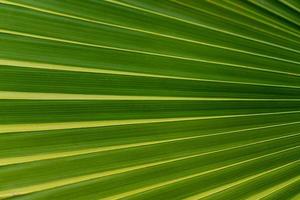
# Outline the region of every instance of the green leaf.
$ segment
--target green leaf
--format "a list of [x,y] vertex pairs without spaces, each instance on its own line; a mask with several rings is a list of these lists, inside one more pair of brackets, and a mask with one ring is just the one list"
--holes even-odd
[[0,199],[50,199],[84,200],[95,199],[139,199],[146,200],[161,199],[210,200],[247,199],[251,200],[290,199],[296,200],[300,197],[300,3],[295,0],[200,0],[85,0],[0,0]]

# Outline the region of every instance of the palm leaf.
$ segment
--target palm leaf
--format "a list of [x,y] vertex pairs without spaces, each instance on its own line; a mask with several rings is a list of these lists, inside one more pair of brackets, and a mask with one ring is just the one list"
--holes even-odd
[[211,199],[300,199],[300,162],[299,158],[300,142],[300,4],[297,0],[248,0],[212,0],[208,1],[184,0],[90,0],[86,1],[74,0],[0,0],[0,198],[5,199]]

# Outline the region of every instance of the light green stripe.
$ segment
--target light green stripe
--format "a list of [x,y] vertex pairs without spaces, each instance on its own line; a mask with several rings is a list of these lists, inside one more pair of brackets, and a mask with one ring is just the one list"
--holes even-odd
[[61,158],[65,157],[74,156],[92,153],[106,152],[107,151],[118,150],[136,147],[140,147],[144,146],[160,144],[179,141],[190,140],[200,138],[210,137],[224,135],[241,132],[272,128],[277,127],[289,125],[298,124],[300,123],[300,121],[296,121],[298,122],[294,122],[278,124],[265,126],[262,126],[251,128],[240,129],[232,131],[221,132],[204,135],[193,136],[185,137],[174,138],[170,139],[160,140],[129,144],[109,146],[95,148],[91,148],[73,151],[60,152],[56,153],[52,153],[32,155],[19,157],[11,157],[0,159],[0,166],[4,166],[7,165],[24,163],[29,162],[45,160],[57,158]]

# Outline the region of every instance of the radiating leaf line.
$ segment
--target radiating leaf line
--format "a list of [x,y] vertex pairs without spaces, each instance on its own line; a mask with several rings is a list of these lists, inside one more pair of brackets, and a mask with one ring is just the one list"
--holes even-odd
[[[171,55],[163,54],[156,53],[143,51],[135,50],[120,48],[101,45],[97,45],[93,44],[69,40],[44,36],[31,34],[27,33],[19,32],[8,30],[0,29],[0,33],[4,33],[13,35],[17,35],[27,37],[46,40],[59,42],[72,44],[86,46],[106,49],[118,51],[133,53],[148,55],[162,57],[173,59],[177,59],[181,60],[192,61],[207,63],[222,65],[226,66],[237,67],[247,69],[262,71],[276,73],[289,75],[294,76],[299,76],[299,74],[285,71],[274,70],[265,68],[261,68],[249,66],[230,63],[217,62],[209,60],[205,60],[194,58],[184,57]],[[296,62],[293,64],[299,64],[300,66],[300,62]]]
[[224,135],[248,131],[258,130],[271,128],[284,126],[289,125],[300,124],[300,120],[295,122],[283,123],[273,125],[261,126],[251,128],[247,128],[230,131],[220,132],[208,134],[192,136],[172,138],[163,140],[158,140],[136,143],[126,144],[109,146],[105,146],[94,148],[89,148],[80,150],[68,151],[52,153],[32,155],[19,157],[8,157],[0,159],[0,166],[30,162],[37,161],[52,159],[60,158],[64,157],[75,156],[86,154],[103,152],[117,150],[139,147],[160,144],[172,142],[188,140],[193,140],[193,139],[209,137]]
[[259,113],[249,114],[231,115],[217,116],[193,117],[171,118],[147,119],[143,119],[121,120],[110,120],[92,121],[70,122],[45,123],[25,124],[1,125],[0,126],[0,133],[21,132],[48,130],[68,129],[77,128],[97,127],[108,126],[122,125],[135,124],[153,123],[164,122],[170,122],[185,121],[198,120],[211,119],[232,118],[250,116],[262,116],[273,115],[284,114],[299,113],[300,111],[287,111],[279,112]]
[[[36,173],[32,171],[32,176],[36,176],[37,179],[39,179],[39,172],[41,172],[39,168],[39,163],[43,167],[43,171],[47,171],[48,176],[50,176],[50,179],[41,174],[40,175],[41,177],[42,175],[43,179],[47,179],[44,182],[51,180],[53,180],[53,175],[55,180],[56,179],[60,179],[60,176],[54,175],[52,169],[48,167],[48,170],[44,168],[49,164],[53,166],[51,167],[55,167],[57,166],[50,163],[52,162],[46,161],[47,165],[45,167],[45,162],[44,162],[33,163],[23,166],[24,165],[11,166],[12,170],[16,173],[21,175],[20,178],[22,183],[22,180],[28,183],[26,179],[24,179],[24,173],[28,172],[29,171],[25,169],[31,168],[33,168],[29,166],[35,166],[33,170],[35,169],[39,171]],[[295,138],[290,138],[287,140],[281,141],[284,143],[280,143],[280,141],[264,144],[258,145],[260,146],[250,147],[244,148],[240,150],[238,149],[231,153],[235,153],[234,154],[238,153],[240,155],[236,155],[237,157],[242,156],[244,155],[237,152],[241,151],[239,152],[245,152],[246,150],[246,154],[247,155],[243,154],[248,157],[250,152],[251,157],[256,156],[259,151],[259,149],[266,150],[268,148],[263,146],[267,146],[274,150],[280,148],[282,149],[285,146],[291,146],[291,144],[288,145],[286,144],[288,140],[290,144],[291,143],[295,145],[295,142],[292,141],[299,137],[298,136]],[[130,173],[131,175],[132,173],[137,175],[146,171],[157,170],[157,168],[163,168],[168,167],[172,172],[171,167],[177,164],[183,165],[182,164],[187,162],[196,161],[200,159],[205,160],[209,157],[213,158],[214,156],[219,157],[225,154],[229,155],[230,153],[230,152],[225,152],[219,154],[221,154],[222,155],[217,155],[205,156],[201,158],[197,158],[190,160],[185,161],[178,163],[173,163],[169,164],[166,166],[162,166],[156,167],[153,169],[146,169],[135,172],[131,172],[128,174],[123,174],[127,177]],[[59,164],[60,163],[65,163],[67,166],[70,161],[71,163],[75,160],[83,158],[83,159],[87,161],[84,157],[80,156],[81,157],[68,159],[63,159],[59,161],[51,161],[59,165],[60,166],[64,168],[63,169],[67,170],[66,173],[70,174],[69,172],[68,170],[76,169],[76,166],[75,168],[71,167],[71,169],[68,167],[64,167]],[[82,169],[77,169],[74,174],[74,172],[71,172],[72,176],[82,175],[82,173],[87,174],[86,172],[89,171],[89,166],[85,166],[86,169],[82,171]],[[155,160],[163,160],[167,158],[163,156],[164,157],[160,157],[160,159],[154,159]],[[109,177],[104,179],[112,179],[112,181],[115,181],[114,177]],[[143,163],[148,160],[148,162],[151,160],[153,163],[153,159],[149,159],[145,159]],[[118,166],[120,165],[114,163],[114,167],[112,169],[114,169]],[[97,168],[94,168],[96,169],[90,172],[90,173],[97,172]],[[12,185],[9,181],[10,186],[12,186],[8,188],[13,188],[16,186]],[[130,163],[128,163],[124,165],[121,164],[121,166],[126,167]],[[21,173],[23,170],[23,174],[18,173],[19,169],[21,169]],[[279,145],[285,143],[285,145],[281,147],[279,147]],[[37,182],[33,178],[33,184],[34,183],[36,184]],[[135,164],[141,164],[141,162],[135,162]],[[22,186],[26,186],[28,184],[21,184]],[[86,156],[90,158],[91,158],[92,155]],[[230,156],[232,160],[235,157],[231,156]],[[106,170],[110,170],[111,168],[106,168]],[[18,185],[20,183],[18,179],[17,183]],[[8,174],[13,174],[10,169],[10,173]],[[11,179],[7,175],[6,178]],[[39,183],[43,183],[39,180],[38,183]],[[255,153],[251,152],[253,151],[257,153]],[[28,180],[30,183],[32,181]],[[297,144],[300,142],[296,142]],[[81,184],[85,184],[87,183],[83,183]],[[197,167],[197,164],[196,166],[193,167]],[[66,177],[70,177],[70,175],[69,176]],[[277,146],[278,148],[275,147]],[[138,148],[137,151],[139,150]],[[173,157],[175,156],[170,156]],[[92,164],[94,163],[89,163]],[[58,170],[53,170],[56,171]],[[67,176],[62,176],[65,177]],[[93,180],[96,181],[98,180]]]
[[[245,8],[238,4],[234,4],[234,2],[230,1],[223,0],[222,2],[218,1],[210,0],[208,0],[206,1],[217,6],[223,8],[227,10],[238,14],[246,17],[255,21],[262,23],[266,25],[277,29],[285,32],[294,36],[299,37],[298,35],[295,35],[295,33],[287,31],[287,30],[282,28],[282,27],[276,25],[262,19],[261,18],[264,18],[263,16],[260,18],[258,18],[252,17],[254,16],[249,15],[245,12],[240,12],[239,9],[235,9],[228,5],[236,6],[237,7],[241,9],[241,10],[245,10],[249,12],[254,13],[250,10]],[[223,4],[223,3],[225,2],[230,5]],[[257,14],[256,12],[255,14]]]
[[251,2],[251,3],[256,5],[276,15],[290,22],[299,26],[300,24],[294,21],[288,17],[280,13],[273,9],[270,9],[269,7],[262,4],[256,1],[250,0],[248,1]]
[[[263,23],[268,25],[286,32],[293,35],[293,36],[300,37],[299,34],[296,33],[290,30],[291,29],[287,26],[284,26],[284,28],[280,27],[283,26],[283,25],[279,23],[275,20],[270,19],[247,8],[232,1],[225,0],[226,2],[235,6],[243,10],[245,10],[260,17],[255,17],[247,15],[245,12],[240,12],[236,10],[232,9],[229,9],[250,18],[254,20],[259,21]],[[208,0],[210,1],[208,2],[214,3],[217,5],[221,6],[221,4],[217,3],[217,1]],[[272,23],[264,21],[267,19],[267,21],[270,20],[272,21]],[[223,6],[226,8],[229,8],[225,6]],[[275,25],[276,24],[278,25]]]
[[[230,51],[242,53],[252,55],[266,58],[287,62],[298,64],[300,64],[299,62],[288,59],[279,58],[279,57],[270,56],[253,52],[247,51],[240,49],[232,48],[215,44],[202,42],[200,41],[177,37],[160,33],[153,32],[144,30],[116,25],[98,21],[74,16],[62,13],[51,11],[46,10],[20,4],[12,2],[2,1],[0,1],[0,3],[4,3],[6,4],[19,6],[42,12],[46,12],[47,13],[79,20],[85,21],[93,23],[101,24],[115,27],[129,30],[134,31],[142,32],[142,33],[154,35],[161,37],[165,37],[173,39],[187,42],[201,45],[208,46],[216,48],[225,49]],[[285,49],[288,50],[287,47],[283,47],[280,45],[272,44],[272,46]],[[292,49],[292,51],[299,53],[300,53],[300,51]],[[90,45],[96,45],[94,43]]]
[[280,2],[286,5],[291,8],[300,13],[300,9],[294,5],[290,2],[285,0],[279,0]]
[[65,199],[83,200],[90,199],[129,199],[133,200],[162,199],[290,199],[299,197],[299,192],[300,106],[300,34],[300,4],[295,0],[262,1],[224,0],[211,1],[169,0],[164,1],[148,0],[92,0],[88,1],[72,0],[61,1],[57,0],[34,1],[28,0],[0,0],[1,20],[0,39],[0,199],[40,200]]
[[[143,8],[139,7],[126,3],[120,1],[112,0],[105,0],[105,1],[116,4],[134,9],[139,10],[161,16],[175,20],[176,20],[189,24],[202,27],[205,28],[215,31],[220,32],[238,37],[254,41],[270,45],[277,45],[266,41],[259,40],[245,36],[240,35],[232,32],[230,32],[212,27],[204,25],[204,24],[195,23],[191,21],[189,21],[172,16],[161,13]],[[286,47],[280,46],[280,45],[276,47],[282,48],[286,48],[291,50],[292,51],[297,51],[297,50]],[[298,34],[297,37],[299,37]]]
[[299,190],[300,180],[297,181],[286,186],[279,190],[273,192],[269,195],[263,198],[263,200],[267,200],[278,199],[286,199],[284,198],[291,200],[299,200],[300,195]]
[[147,191],[156,189],[165,186],[183,181],[197,177],[212,173],[240,165],[257,160],[263,158],[280,153],[294,149],[300,146],[295,146],[297,147],[292,147],[287,149],[274,152],[253,158],[245,160],[231,164],[220,167],[206,171],[197,173],[190,175],[182,177],[167,181],[148,186],[134,190],[119,194],[111,196],[106,198],[101,198],[104,200],[113,200],[125,198],[142,193]]
[[[266,175],[290,166],[292,165],[299,164],[299,162],[300,160],[296,160],[280,166],[275,168],[270,169],[251,176],[247,177],[231,183],[215,188],[212,189],[186,198],[183,199],[186,200],[198,200],[203,199],[212,195],[226,190],[244,183],[251,181],[255,181],[255,179],[259,178]],[[256,198],[255,200],[257,200]]]
[[[116,0],[106,0],[104,1],[127,7],[134,9],[140,10],[146,12],[147,12],[161,16],[175,20],[176,20],[189,24],[205,28],[215,31],[227,34],[246,39],[262,43],[272,46],[273,46],[296,52],[298,53],[299,51],[294,49],[271,43],[266,41],[263,41],[252,38],[245,36],[240,35],[235,33],[211,27],[201,24],[196,23],[182,19],[157,12],[143,8],[132,5]],[[299,37],[298,34],[297,37]]]
[[[178,0],[169,0],[175,3],[179,4],[183,6],[188,7],[192,9],[207,13],[211,15],[213,15],[219,18],[222,18],[228,21],[234,22],[234,23],[249,27],[249,28],[263,32],[270,35],[278,37],[285,40],[289,40],[293,42],[297,42],[298,44],[298,41],[296,41],[273,32],[268,32],[270,31],[266,30],[253,26],[249,25],[245,23],[241,23],[240,21],[230,18],[220,15],[219,14],[208,11],[199,7],[196,7]],[[209,2],[211,1],[206,1]]]
[[8,91],[0,91],[0,99],[12,99],[17,100],[15,99],[30,100],[146,100],[150,101],[155,100],[160,101],[164,100],[165,101],[268,101],[272,102],[281,101],[287,101],[296,102],[300,101],[300,99],[286,99],[280,98],[276,99],[272,98],[259,98],[255,99],[251,98],[238,98],[240,97],[232,98],[221,98],[217,97],[213,98],[209,97],[189,97],[181,96],[183,97],[177,96],[137,96],[115,95],[103,95],[83,94],[61,93],[50,93],[30,92]]
[[[230,50],[230,49],[246,53],[249,53],[253,55],[258,55],[257,53],[249,52],[238,49],[229,48],[207,43],[202,42],[185,38],[181,38],[169,35],[167,35],[160,33],[153,32],[151,31],[143,30],[135,28],[123,26],[120,25],[103,22],[96,20],[75,16],[68,14],[58,12],[39,8],[27,5],[14,2],[10,2],[5,0],[1,0],[0,3],[1,3],[18,6],[25,8],[30,9],[41,12],[43,12],[51,14],[70,18],[84,21],[94,23],[110,26],[129,30],[133,31],[144,32],[142,33],[153,34],[159,36],[166,37],[178,40],[180,40],[188,42],[201,44],[206,45],[211,45],[216,47],[225,48]],[[299,53],[300,51],[293,49],[288,48],[280,45],[278,45],[268,42],[268,45],[274,46],[280,48],[281,48]],[[262,41],[260,40],[258,41],[266,43],[266,41]],[[218,29],[214,29],[212,30],[218,31]],[[266,55],[261,55],[264,56]]]
[[[0,191],[0,198],[6,198],[18,195],[21,195],[54,188],[85,181],[102,177],[110,176],[114,175],[128,172],[136,170],[143,169],[156,166],[178,161],[206,155],[231,150],[263,143],[267,142],[295,136],[300,134],[300,133],[270,139],[257,142],[249,143],[245,145],[241,145],[219,150],[198,154],[167,160],[151,163],[144,164],[136,166],[129,167],[108,171],[91,174],[54,181],[26,187],[12,189],[8,190]],[[300,146],[295,146],[290,148],[274,152],[253,158],[245,160],[232,164],[221,167],[214,169],[173,180],[157,184],[140,189],[112,196],[106,199],[117,199],[127,197],[141,192],[150,190],[167,185],[192,178],[224,169],[239,165],[259,159],[291,150],[299,148]]]
[[[291,22],[298,26],[300,25],[300,22],[298,18],[299,16],[299,12],[293,8],[292,8],[288,5],[282,1],[280,0],[279,0],[278,4],[273,4],[275,5],[271,7],[273,8],[276,7],[273,12],[275,11],[279,17],[279,13],[281,17],[286,19],[286,20]],[[271,4],[269,3],[266,5],[271,6]],[[283,11],[287,9],[290,11]]]
[[[261,21],[266,24],[277,28],[281,30],[291,34],[297,37],[299,37],[299,34],[296,33],[299,32],[289,26],[285,25],[281,23],[276,20],[272,19],[271,18],[259,13],[260,12],[255,12],[255,10],[247,8],[241,4],[238,3],[238,1],[224,0],[226,2],[230,4],[240,8],[260,17],[256,17],[249,16],[243,12],[238,12],[240,13],[244,13],[246,17],[247,16],[257,21]],[[250,0],[249,1],[245,1],[245,2],[250,4],[257,5],[258,7],[258,3],[254,1]],[[215,1],[208,0],[212,3]],[[237,13],[239,10],[240,9],[237,9]],[[259,7],[263,8],[264,7],[259,6]],[[277,24],[278,26],[274,25]],[[241,2],[243,2],[242,0]],[[288,29],[290,30],[287,30]]]
[[228,81],[208,79],[204,79],[187,77],[173,76],[153,74],[147,73],[131,72],[127,71],[109,70],[98,68],[81,67],[77,66],[63,65],[47,63],[36,62],[28,61],[14,60],[0,59],[0,65],[10,66],[14,66],[28,68],[46,69],[64,71],[78,72],[106,74],[118,75],[133,76],[142,77],[161,78],[166,79],[185,80],[205,82],[226,83],[235,84],[250,85],[261,86],[276,87],[291,88],[295,88],[300,89],[300,86],[284,85],[267,84],[261,83],[246,82],[232,81]]
[[262,192],[252,196],[246,199],[249,200],[255,200],[262,199],[270,195],[275,192],[285,188],[286,187],[287,187],[292,184],[300,180],[300,175],[297,176],[289,180],[279,184],[266,190]]

